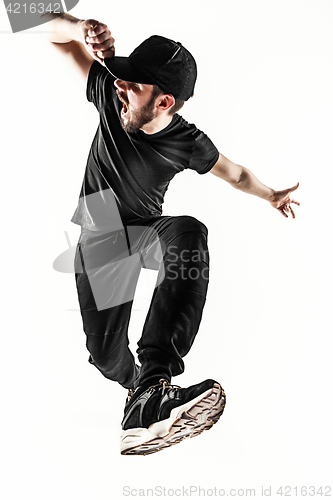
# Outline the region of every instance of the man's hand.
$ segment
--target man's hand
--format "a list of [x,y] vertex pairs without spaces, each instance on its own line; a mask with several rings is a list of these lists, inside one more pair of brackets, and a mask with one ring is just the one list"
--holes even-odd
[[115,41],[107,25],[92,19],[87,20],[81,20],[79,24],[79,32],[81,36],[81,40],[89,54],[95,59],[103,63],[104,58],[113,57],[115,53],[114,43]]
[[280,211],[283,216],[287,218],[290,212],[293,218],[295,218],[295,214],[291,206],[292,202],[293,203],[300,206],[300,203],[294,199],[290,198],[290,194],[298,188],[299,184],[298,182],[294,187],[280,191],[275,191],[269,199],[269,201],[273,207]]

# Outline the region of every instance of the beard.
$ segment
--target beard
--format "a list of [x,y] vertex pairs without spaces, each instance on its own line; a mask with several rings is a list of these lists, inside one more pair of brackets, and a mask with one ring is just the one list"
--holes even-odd
[[125,96],[123,95],[117,90],[117,94],[119,99],[126,104],[127,108],[127,113],[130,113],[125,122],[125,118],[121,115],[120,120],[121,125],[125,132],[130,133],[136,133],[146,124],[153,120],[156,116],[156,111],[154,111],[154,108],[156,96],[153,95],[148,103],[137,110],[129,110],[128,105],[129,104]]

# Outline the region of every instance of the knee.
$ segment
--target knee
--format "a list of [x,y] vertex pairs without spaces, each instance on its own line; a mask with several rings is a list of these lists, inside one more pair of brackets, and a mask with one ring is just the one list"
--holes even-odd
[[204,233],[207,237],[208,231],[208,230],[206,226],[200,221],[194,217],[190,216],[179,216],[176,221],[177,233],[190,232],[195,231]]

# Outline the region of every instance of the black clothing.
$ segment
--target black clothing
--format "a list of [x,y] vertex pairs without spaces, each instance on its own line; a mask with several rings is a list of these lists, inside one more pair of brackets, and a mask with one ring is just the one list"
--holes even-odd
[[[141,131],[136,134],[125,133],[120,124],[121,104],[115,92],[114,80],[107,70],[96,61],[92,64],[87,83],[87,99],[94,103],[100,114],[100,123],[90,150],[78,207],[71,221],[83,226],[76,254],[76,281],[84,329],[90,354],[89,360],[108,378],[128,388],[139,385],[156,383],[162,378],[169,380],[184,370],[183,358],[191,347],[200,324],[208,283],[208,266],[207,229],[200,221],[188,216],[171,217],[161,216],[164,195],[173,176],[188,167],[202,174],[208,172],[216,163],[219,153],[208,137],[177,114],[166,128],[156,134],[148,135]],[[138,355],[141,366],[139,370],[129,349],[127,333],[135,289],[141,266],[147,267],[141,254],[148,245],[144,233],[150,230],[156,233],[162,250],[157,281],[141,338],[138,343]],[[128,255],[129,232],[132,228],[143,230]],[[127,276],[123,271],[128,267]]]
[[[209,261],[207,242],[207,228],[195,218],[187,216],[171,217],[158,216],[144,221],[146,226],[155,230],[164,249],[163,264],[160,268],[160,272],[164,272],[164,278],[154,291],[150,307],[138,346],[138,357],[141,364],[140,376],[132,354],[128,347],[128,328],[133,300],[105,309],[98,308],[85,267],[85,255],[89,256],[89,246],[95,245],[91,231],[83,230],[80,238],[76,258],[81,257],[83,272],[75,274],[80,306],[84,328],[87,338],[87,347],[91,355],[89,361],[97,367],[106,378],[117,381],[127,389],[137,385],[157,383],[161,377],[170,381],[172,376],[178,375],[184,371],[184,363],[182,359],[190,349],[198,330],[206,297],[208,283]],[[100,236],[100,247],[94,250],[94,254],[105,255],[103,246],[111,247],[112,233]],[[141,270],[135,267],[127,285],[134,289]],[[107,265],[98,269],[107,274]],[[112,275],[108,292],[112,295]]]
[[[180,115],[175,114],[170,124],[160,132],[153,134],[146,134],[142,131],[135,133],[125,133],[120,124],[120,114],[122,105],[116,94],[113,76],[96,60],[92,65],[89,73],[87,87],[87,99],[94,103],[100,114],[100,123],[90,150],[78,206],[71,221],[91,230],[100,230],[112,228],[110,209],[103,196],[103,191],[111,189],[117,202],[121,219],[125,223],[153,216],[161,215],[164,196],[170,181],[177,173],[187,168],[195,170],[201,174],[208,172],[216,163],[219,153],[208,137],[193,125],[187,123]],[[98,204],[99,210],[91,214],[85,202],[85,197],[94,193],[100,197]]]

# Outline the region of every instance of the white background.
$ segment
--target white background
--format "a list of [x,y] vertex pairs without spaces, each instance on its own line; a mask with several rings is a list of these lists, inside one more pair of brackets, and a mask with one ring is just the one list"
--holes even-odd
[[[332,262],[332,118],[333,112],[332,31],[333,3],[329,0],[208,0],[201,2],[184,0],[108,2],[81,0],[71,13],[80,18],[93,17],[109,25],[115,37],[117,55],[128,55],[144,38],[157,33],[182,42],[195,56],[200,70],[195,95],[180,113],[207,133],[222,153],[234,161],[250,168],[263,182],[277,190],[301,183],[294,197],[301,202],[295,220],[284,218],[263,200],[238,192],[210,174],[200,176],[190,171],[177,175],[166,194],[164,214],[190,214],[208,225],[211,256],[211,282],[202,324],[194,346],[185,360],[186,372],[173,381],[183,387],[211,377],[220,381],[227,393],[226,413],[210,432],[148,457],[128,457],[119,455],[119,433],[126,393],[120,386],[107,380],[88,363],[73,274],[60,274],[52,269],[52,261],[67,248],[65,230],[74,246],[80,229],[69,222],[77,202],[89,148],[98,123],[98,112],[85,98],[85,89],[38,30],[11,35],[5,8],[1,6],[1,208],[2,220],[1,405],[1,497],[7,500],[104,500],[123,498],[123,488],[165,487],[175,494],[178,487],[225,488],[255,488],[257,498],[262,488],[272,486],[272,498],[282,498],[275,493],[279,486],[332,486]],[[146,290],[152,276],[144,275],[136,304],[130,333],[135,348],[149,299]]]

